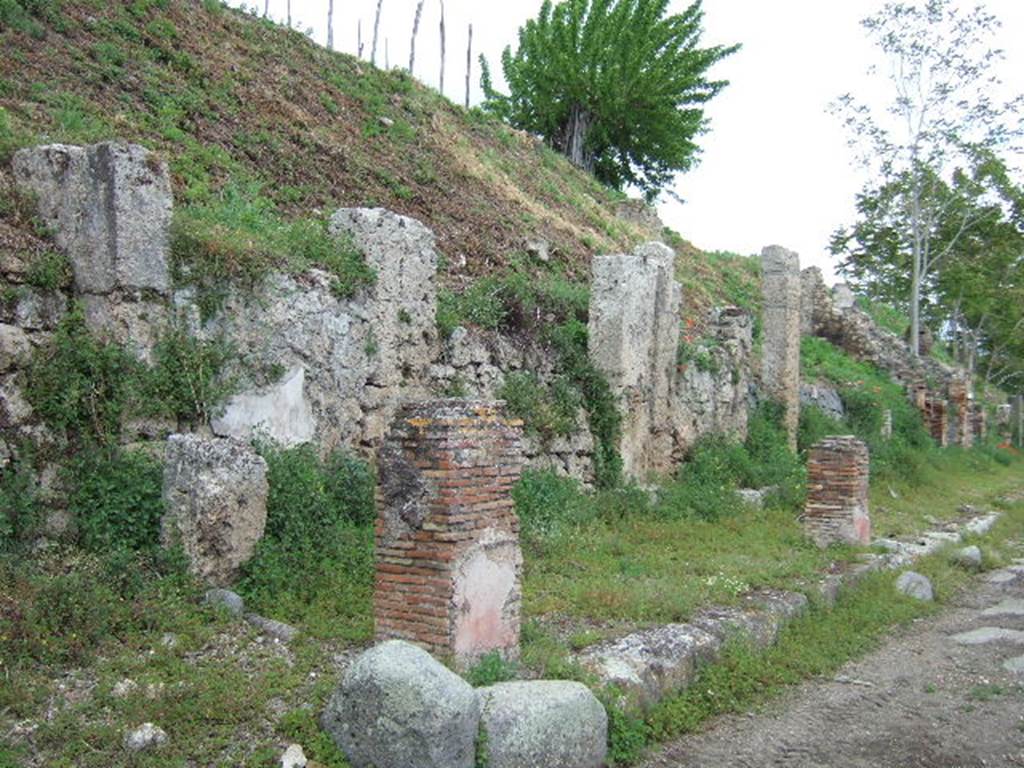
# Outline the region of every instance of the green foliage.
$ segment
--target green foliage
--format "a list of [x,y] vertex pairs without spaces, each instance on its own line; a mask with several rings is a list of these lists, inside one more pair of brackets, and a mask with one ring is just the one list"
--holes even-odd
[[153,364],[146,373],[142,385],[144,396],[141,408],[151,414],[172,416],[181,425],[197,426],[206,424],[215,413],[216,407],[234,393],[235,383],[224,376],[223,371],[232,356],[232,348],[223,338],[200,339],[190,334],[183,325],[175,324],[160,336],[153,350]]
[[0,470],[0,551],[26,539],[33,530],[42,510],[42,506],[39,500],[34,475],[31,464],[25,457],[19,457]]
[[706,338],[688,342],[681,333],[678,344],[676,359],[676,364],[680,366],[691,364],[700,372],[717,373],[719,369],[719,363],[714,354],[714,350],[718,346],[716,340]]
[[[306,708],[300,708],[287,713],[283,716],[277,726],[278,732],[289,742],[301,744],[307,757],[328,768],[349,768],[349,764],[345,759],[344,754],[327,732],[322,729],[317,721],[315,712]],[[279,762],[276,750],[274,763]]]
[[517,677],[517,669],[515,664],[505,660],[498,651],[493,651],[481,657],[477,663],[470,668],[466,675],[467,681],[474,687],[484,687],[512,680]]
[[524,421],[526,431],[546,442],[557,436],[570,435],[578,430],[577,413],[581,405],[581,394],[565,377],[559,377],[549,386],[544,385],[533,372],[524,371],[510,373],[497,393],[498,397],[506,401],[510,412]]
[[46,34],[45,23],[53,23],[59,20],[61,12],[60,8],[61,4],[60,0],[0,0],[0,32],[9,29],[30,35],[35,38],[40,39],[44,38]]
[[551,471],[526,470],[512,492],[521,526],[521,534],[526,544],[537,544],[551,540],[593,519],[597,509],[583,494],[578,481],[557,475]]
[[66,287],[70,284],[71,276],[71,268],[67,256],[61,252],[53,250],[40,253],[35,256],[30,264],[25,276],[25,282],[30,285],[44,290],[55,291]]
[[312,632],[338,634],[360,640],[369,629],[369,601],[372,595],[373,563],[374,474],[366,464],[340,451],[321,461],[312,445],[286,449],[264,443],[259,450],[267,461],[269,490],[266,531],[252,560],[247,563],[238,588],[257,610],[263,609],[293,621],[301,617]]
[[359,288],[374,283],[375,274],[348,237],[330,235],[326,221],[309,220],[285,221],[279,215],[273,202],[264,196],[259,185],[233,183],[224,188],[215,199],[176,209],[172,230],[171,254],[175,280],[182,284],[194,284],[198,290],[201,310],[207,318],[219,309],[232,283],[251,288],[257,284],[274,268],[298,273],[317,266],[332,274],[334,292],[340,297],[351,297]]
[[628,708],[624,702],[621,692],[614,685],[598,691],[598,697],[605,709],[608,717],[608,763],[612,766],[622,766],[634,764],[640,760],[649,743],[649,727],[637,712]]
[[[10,117],[6,109],[0,106],[0,165],[8,164],[16,151],[28,144],[28,138],[12,124]],[[0,0],[1,5],[6,0]]]
[[81,542],[87,549],[102,552],[121,548],[138,551],[150,550],[158,545],[161,519],[164,511],[162,496],[162,463],[146,453],[115,450],[91,450],[78,453],[65,468],[65,479],[71,489],[68,498],[68,511],[76,521]]
[[120,435],[122,419],[129,409],[134,384],[138,377],[141,365],[119,346],[96,338],[87,327],[82,307],[76,305],[59,325],[50,343],[35,350],[27,371],[25,393],[34,410],[50,427],[76,444],[115,445]]
[[615,487],[621,480],[622,461],[617,449],[621,426],[621,419],[616,398],[603,374],[591,362],[587,350],[587,325],[577,319],[571,319],[550,329],[548,333],[548,339],[560,357],[563,372],[575,385],[583,396],[583,403],[588,413],[590,429],[596,440],[594,457],[595,477],[598,485],[603,488]]
[[502,56],[502,68],[511,93],[505,97],[494,90],[486,60],[481,56],[482,83],[487,99],[486,107],[516,127],[535,133],[613,188],[635,185],[654,195],[677,173],[693,166],[698,150],[694,140],[706,127],[702,105],[714,97],[727,83],[707,79],[706,73],[716,62],[735,51],[737,47],[698,48],[703,14],[699,0],[680,14],[666,16],[667,0],[567,0],[556,4],[545,0],[538,16],[520,29],[517,51],[507,47]]

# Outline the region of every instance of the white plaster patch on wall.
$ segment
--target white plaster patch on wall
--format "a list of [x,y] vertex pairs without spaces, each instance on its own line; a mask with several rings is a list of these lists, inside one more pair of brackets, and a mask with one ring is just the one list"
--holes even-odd
[[231,398],[221,415],[210,422],[214,433],[221,436],[249,439],[257,432],[265,434],[282,445],[289,446],[311,441],[315,435],[316,424],[312,409],[305,395],[305,368],[297,367],[290,370],[280,382],[272,387],[240,394]]

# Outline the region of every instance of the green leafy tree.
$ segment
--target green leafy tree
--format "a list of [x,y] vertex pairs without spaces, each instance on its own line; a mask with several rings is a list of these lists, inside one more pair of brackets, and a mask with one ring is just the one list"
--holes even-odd
[[699,0],[680,14],[666,15],[669,0],[564,0],[555,5],[545,0],[538,17],[519,29],[518,50],[504,49],[501,66],[510,91],[506,96],[495,91],[486,59],[481,55],[482,84],[487,100],[484,106],[514,126],[538,134],[578,166],[594,173],[601,181],[616,188],[634,183],[652,197],[677,173],[692,168],[700,151],[694,140],[708,128],[703,108],[728,82],[708,79],[707,72],[716,62],[737,50],[739,46],[699,48],[703,11]]
[[1000,22],[980,6],[964,13],[953,0],[923,0],[917,3],[887,2],[877,14],[861,22],[885,58],[892,99],[880,109],[874,109],[847,94],[833,106],[851,132],[851,144],[861,149],[861,159],[875,176],[861,200],[860,212],[891,225],[878,244],[887,248],[873,255],[888,268],[907,272],[907,306],[911,320],[910,343],[913,354],[919,353],[922,303],[935,272],[955,256],[959,242],[978,224],[979,207],[962,205],[962,195],[950,194],[958,176],[967,178],[963,169],[978,167],[993,151],[1010,150],[1022,131],[1019,115],[1022,98],[999,101],[1000,83],[994,71],[1003,56],[989,44]]

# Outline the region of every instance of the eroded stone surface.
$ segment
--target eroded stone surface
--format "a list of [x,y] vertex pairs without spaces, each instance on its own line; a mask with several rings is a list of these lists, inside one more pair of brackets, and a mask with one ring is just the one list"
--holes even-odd
[[784,420],[792,449],[795,451],[800,402],[801,278],[798,255],[779,246],[768,246],[762,251],[763,277],[763,338],[761,378],[766,391],[771,398],[783,404],[785,411]]
[[491,768],[599,768],[605,764],[607,745],[607,716],[604,708],[584,684],[568,681],[531,681],[502,683],[479,690],[482,702],[481,727],[486,734],[487,765]]
[[915,599],[927,602],[934,600],[933,588],[930,580],[922,574],[912,571],[907,571],[900,575],[896,582],[896,589],[903,594]]
[[345,754],[354,768],[472,768],[475,761],[475,750],[480,714],[480,702],[477,692],[467,683],[418,647],[399,641],[388,641],[368,650],[351,664],[328,703],[321,720],[323,727]]
[[192,435],[172,435],[167,440],[163,492],[166,510],[162,523],[162,540],[165,546],[181,545],[188,559],[191,572],[211,585],[225,586],[231,583],[240,568],[253,554],[265,527],[268,489],[266,462],[244,443],[229,439],[207,439]]
[[211,420],[211,427],[216,435],[246,439],[255,433],[264,434],[281,445],[290,446],[311,441],[316,434],[316,423],[312,408],[305,394],[305,368],[297,367],[288,372],[280,382],[261,391],[249,392],[232,397],[225,406],[221,414]]
[[1009,599],[982,611],[982,616],[998,616],[1002,615],[1015,616],[1024,616],[1024,599]]
[[995,627],[984,627],[954,635],[950,638],[955,642],[962,645],[975,645],[999,642],[1004,642],[1017,644],[1024,643],[1024,631]]

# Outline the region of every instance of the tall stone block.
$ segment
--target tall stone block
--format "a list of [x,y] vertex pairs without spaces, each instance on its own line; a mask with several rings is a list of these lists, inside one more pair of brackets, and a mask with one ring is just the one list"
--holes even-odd
[[763,329],[762,382],[768,395],[783,404],[785,424],[789,438],[790,447],[795,451],[799,416],[801,313],[801,278],[798,254],[777,246],[768,246],[762,252],[763,274]]
[[501,401],[437,400],[406,405],[397,413],[379,454],[376,535],[375,632],[377,640],[400,639],[416,643],[438,656],[451,657],[464,667],[492,650],[511,658],[518,654],[522,559],[518,539],[519,526],[510,492],[522,472],[521,421],[506,418]]
[[639,479],[651,471],[667,469],[671,461],[671,416],[675,361],[678,343],[681,288],[674,278],[674,253],[661,243],[647,243],[633,253],[598,256],[594,259],[589,322],[589,354],[596,367],[605,375],[620,401],[623,419],[620,448],[625,474]]
[[82,294],[105,295],[115,290],[168,292],[170,288],[168,261],[172,198],[169,173],[165,164],[143,147],[124,143],[107,142],[84,147],[55,144],[24,149],[16,153],[12,165],[18,187],[37,196],[40,218],[54,230],[55,241],[70,257],[76,291]]
[[871,530],[868,505],[869,469],[869,454],[867,445],[853,436],[831,436],[814,445],[809,453],[807,495],[803,522],[806,533],[818,546],[825,547],[834,543],[870,544]]
[[227,586],[237,575],[240,567],[251,558],[264,531],[266,521],[268,489],[266,462],[244,442],[228,439],[208,439],[193,435],[170,435],[166,447],[163,495],[166,511],[162,522],[161,539],[165,547],[181,546],[188,560],[190,572],[213,586]]

